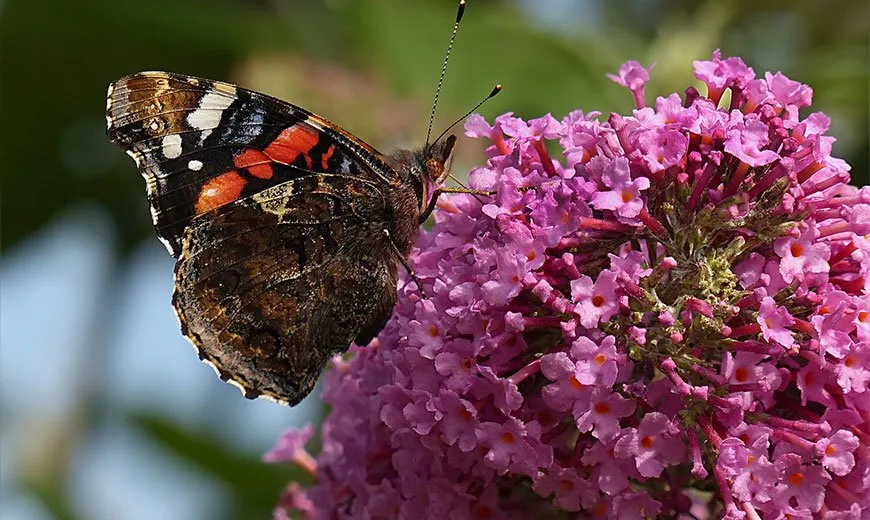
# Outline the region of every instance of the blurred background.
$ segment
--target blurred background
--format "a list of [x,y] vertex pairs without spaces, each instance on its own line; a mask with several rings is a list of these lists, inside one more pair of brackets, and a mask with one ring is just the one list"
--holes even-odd
[[[422,144],[428,112],[456,7],[455,0],[147,0],[0,0],[0,173],[2,177],[2,245],[0,271],[0,518],[8,520],[77,519],[267,519],[285,481],[297,477],[291,468],[261,465],[258,458],[287,426],[317,420],[324,411],[315,396],[293,410],[263,401],[247,401],[202,365],[180,333],[170,303],[173,261],[153,235],[142,182],[131,160],[106,141],[104,111],[106,86],[117,77],[140,70],[161,69],[231,81],[287,99],[337,121],[381,150]],[[855,185],[868,183],[868,41],[870,6],[867,1],[683,0],[470,0],[448,74],[435,128],[440,130],[501,82],[505,91],[481,109],[487,120],[507,110],[529,118],[551,112],[559,119],[572,109],[629,112],[631,95],[605,78],[627,59],[656,63],[646,98],[682,90],[693,81],[691,60],[708,59],[714,49],[743,57],[757,71],[778,70],[815,88],[814,107],[833,117],[834,154],[850,162]],[[479,162],[481,144],[461,139],[457,173]]]

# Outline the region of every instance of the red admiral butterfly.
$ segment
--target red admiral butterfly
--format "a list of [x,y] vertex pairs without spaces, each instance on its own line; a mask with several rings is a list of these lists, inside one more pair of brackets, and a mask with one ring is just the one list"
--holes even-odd
[[[133,157],[145,180],[155,231],[176,260],[173,302],[184,334],[192,341],[202,360],[211,365],[222,379],[239,387],[247,398],[266,397],[293,406],[310,392],[328,359],[354,342],[366,345],[385,325],[396,302],[397,260],[404,264],[422,223],[432,211],[446,175],[456,137],[439,138],[420,149],[384,155],[340,127],[295,105],[230,84],[166,72],[143,72],[122,78],[108,87],[107,136]],[[465,3],[460,5],[447,56],[452,46]]]

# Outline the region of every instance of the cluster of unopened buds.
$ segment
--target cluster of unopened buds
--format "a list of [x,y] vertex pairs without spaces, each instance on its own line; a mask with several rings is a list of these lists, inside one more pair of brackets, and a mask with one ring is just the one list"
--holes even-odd
[[427,296],[412,283],[400,283],[398,307],[377,340],[335,360],[323,384],[323,398],[332,408],[321,428],[322,450],[314,458],[304,449],[312,428],[287,432],[265,459],[296,462],[315,476],[310,488],[288,485],[275,517],[383,519],[609,518],[868,519],[870,511],[870,190],[849,186],[849,165],[830,155],[829,119],[823,113],[798,113],[811,104],[812,89],[777,73],[760,78],[738,58],[722,59],[717,51],[710,61],[694,62],[695,76],[706,85],[706,96],[692,87],[647,105],[644,89],[649,70],[627,62],[613,79],[631,91],[636,107],[630,115],[573,112],[560,121],[548,115],[527,122],[506,113],[490,124],[478,115],[468,118],[465,135],[490,140],[485,165],[470,171],[470,188],[497,193],[490,199],[464,194],[441,198],[433,229],[423,232],[409,261]]

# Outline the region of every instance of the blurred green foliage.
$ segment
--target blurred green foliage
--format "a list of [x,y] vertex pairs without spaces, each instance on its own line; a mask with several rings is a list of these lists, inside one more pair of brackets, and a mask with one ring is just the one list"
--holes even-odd
[[230,506],[225,518],[264,518],[264,511],[272,510],[277,500],[277,492],[290,480],[306,484],[310,483],[310,477],[302,471],[287,465],[264,464],[259,458],[242,452],[225,441],[215,438],[213,433],[205,429],[198,431],[189,431],[162,417],[149,413],[133,413],[129,417],[130,421],[151,439],[176,457],[200,471],[207,473],[221,483],[226,491],[226,501]]
[[[142,186],[132,162],[104,140],[105,86],[118,77],[140,70],[162,69],[232,81],[284,97],[334,119],[380,148],[421,142],[428,109],[455,10],[455,0],[147,0],[8,0],[0,3],[0,80],[0,173],[2,177],[3,245],[7,251],[80,204],[99,208],[114,222],[118,265],[141,240],[154,240]],[[681,91],[691,80],[691,59],[707,59],[714,48],[742,57],[757,70],[778,70],[815,88],[815,107],[833,117],[832,134],[840,139],[834,153],[852,163],[854,184],[868,183],[868,28],[870,7],[866,1],[827,2],[819,0],[659,1],[471,0],[447,78],[436,130],[463,112],[499,82],[506,90],[481,110],[489,118],[509,110],[529,118],[550,112],[559,117],[573,109],[628,112],[631,97],[604,77],[627,59],[656,64],[647,97]],[[130,423],[181,460],[225,484],[229,503],[225,518],[265,518],[292,471],[259,465],[258,454],[242,453],[199,432],[185,430],[163,418],[128,411]],[[59,463],[55,473],[24,483],[59,519],[78,518],[64,493],[65,464]],[[100,396],[91,391],[82,398],[93,400],[65,456],[72,457],[90,422],[100,421]],[[465,165],[473,164],[478,143],[463,142]],[[116,278],[109,272],[108,295]]]
[[[245,63],[266,56],[300,56],[309,62],[334,64],[356,74],[375,74],[392,97],[411,100],[419,110],[418,126],[401,143],[419,141],[455,6],[454,0],[381,1],[375,0],[292,1],[152,0],[145,2],[94,0],[11,0],[3,8],[0,28],[2,95],[0,106],[0,157],[3,161],[4,247],[13,246],[72,204],[95,202],[111,214],[125,249],[152,235],[132,163],[110,147],[102,136],[105,88],[116,77],[140,70],[163,69],[251,84],[239,71]],[[440,117],[450,119],[484,95],[497,82],[505,85],[505,92],[483,109],[490,116],[509,110],[528,116],[552,112],[558,116],[572,109],[627,111],[630,98],[603,76],[628,58],[656,64],[648,96],[683,88],[691,78],[690,60],[707,58],[714,47],[743,57],[758,70],[777,69],[816,88],[816,106],[834,117],[833,133],[845,143],[834,150],[852,163],[858,184],[867,180],[868,49],[867,37],[870,9],[865,1],[841,2],[843,9],[832,9],[824,1],[660,2],[601,1],[593,19],[575,6],[562,17],[541,12],[541,18],[558,20],[558,25],[535,24],[529,11],[546,11],[571,2],[531,1],[524,12],[515,1],[472,0],[448,76]],[[315,108],[352,129],[366,125],[331,110],[325,100],[293,98],[296,103]],[[251,85],[271,92],[305,80],[302,67],[268,84]],[[362,135],[376,145],[389,146],[396,142],[377,142],[384,136]],[[377,111],[379,107],[363,102],[364,110]]]

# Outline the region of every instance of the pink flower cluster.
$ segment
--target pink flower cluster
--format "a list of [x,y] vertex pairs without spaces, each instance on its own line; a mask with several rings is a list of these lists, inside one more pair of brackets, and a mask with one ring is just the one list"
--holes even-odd
[[303,448],[312,431],[290,431],[269,459],[300,462],[316,479],[307,490],[292,483],[276,512],[277,517],[380,519],[610,518],[847,519],[870,519],[870,190],[849,186],[848,164],[830,155],[829,119],[822,113],[798,114],[811,103],[812,89],[776,73],[759,78],[740,58],[722,59],[717,51],[711,61],[695,62],[695,76],[706,85],[706,97],[691,87],[646,106],[644,90],[649,70],[629,61],[613,79],[630,90],[637,105],[631,116],[572,113],[560,121],[548,115],[527,122],[506,113],[490,125],[480,115],[468,118],[466,135],[489,140],[486,165],[470,172],[470,187],[496,193],[490,198],[462,194],[440,200],[434,228],[423,233],[409,261],[429,297],[423,299],[414,283],[401,284],[396,312],[376,341],[336,360],[325,378],[323,398],[332,408],[322,427],[322,451],[313,460]]

